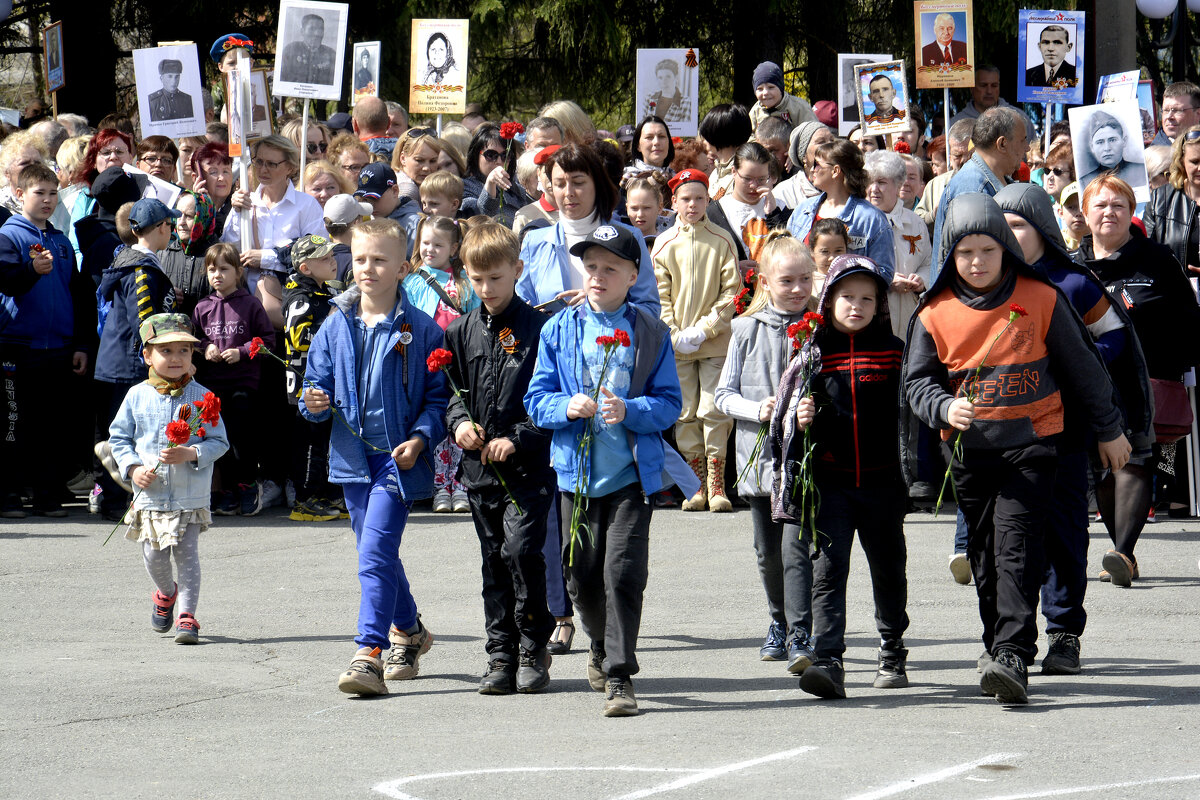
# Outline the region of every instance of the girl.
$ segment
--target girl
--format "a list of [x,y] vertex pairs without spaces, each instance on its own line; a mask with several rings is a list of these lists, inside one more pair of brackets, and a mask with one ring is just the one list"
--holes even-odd
[[237,496],[229,489],[221,492],[214,511],[222,515],[241,514],[251,516],[260,513],[263,503],[262,488],[256,479],[260,437],[257,400],[262,361],[250,360],[249,347],[255,337],[261,338],[265,347],[274,347],[275,331],[261,302],[245,288],[245,271],[233,245],[221,243],[212,246],[205,255],[205,272],[213,293],[198,302],[192,314],[197,332],[201,332],[200,349],[205,359],[200,366],[201,377],[220,399],[229,430],[231,453],[222,463],[222,485],[239,488]]
[[638,229],[644,237],[647,249],[652,249],[657,235],[671,226],[674,216],[663,214],[664,200],[661,181],[653,174],[632,179],[626,186],[626,211],[628,215],[628,224]]
[[826,218],[816,222],[811,229],[808,241],[814,260],[813,292],[818,295],[822,291],[825,278],[829,267],[834,258],[849,251],[849,234],[844,223],[838,218]]
[[757,444],[762,427],[769,423],[776,401],[775,392],[793,349],[785,331],[807,311],[814,310],[812,289],[814,265],[807,247],[783,230],[769,233],[760,256],[758,276],[754,297],[746,311],[732,322],[732,334],[728,354],[715,393],[716,408],[736,420],[736,466],[739,477],[737,492],[750,503],[759,571],[766,592],[771,620],[765,641],[759,652],[762,661],[788,660],[788,670],[794,674],[804,671],[813,658],[810,645],[812,566],[808,553],[810,541],[802,541],[799,525],[773,522],[771,511],[772,455],[769,447]]
[[748,142],[738,147],[733,157],[732,189],[708,207],[710,219],[728,231],[737,245],[739,266],[743,273],[754,268],[765,237],[770,230],[784,227],[787,223],[786,209],[779,207],[772,192],[778,176],[775,160],[764,147],[756,142]]
[[[212,524],[207,503],[214,461],[229,449],[223,421],[203,421],[204,436],[192,435],[185,445],[169,447],[166,437],[167,424],[179,418],[181,407],[192,405],[191,414],[200,413],[193,403],[203,400],[206,389],[191,378],[193,345],[198,341],[186,316],[179,314],[159,314],[149,317],[138,330],[144,343],[143,357],[149,368],[149,378],[129,391],[109,429],[112,454],[121,473],[137,485],[127,538],[142,543],[145,566],[156,587],[153,597],[152,628],[162,634],[170,629],[177,599],[179,607],[175,641],[182,644],[197,644],[199,627],[195,618],[201,574],[198,559],[198,535]],[[174,554],[178,580],[173,579],[170,558]]]
[[[462,238],[468,229],[468,223],[441,216],[423,217],[416,230],[417,254],[415,269],[404,280],[402,284],[410,303],[434,319],[443,330],[455,319],[479,306],[480,301],[464,277],[461,261],[457,257]],[[464,513],[470,511],[466,488],[455,478],[463,452],[449,434],[436,447],[434,453],[435,472],[433,510],[438,513]]]

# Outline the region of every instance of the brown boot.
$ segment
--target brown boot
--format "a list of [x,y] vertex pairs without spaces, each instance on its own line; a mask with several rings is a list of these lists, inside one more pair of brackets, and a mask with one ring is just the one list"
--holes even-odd
[[727,513],[733,510],[732,504],[725,495],[724,484],[725,459],[717,458],[710,458],[708,462],[708,480],[709,510],[715,513]]
[[688,462],[699,480],[700,484],[699,490],[690,498],[685,500],[682,505],[683,511],[702,511],[706,509],[707,502],[706,489],[706,473],[705,461],[703,457],[691,458]]

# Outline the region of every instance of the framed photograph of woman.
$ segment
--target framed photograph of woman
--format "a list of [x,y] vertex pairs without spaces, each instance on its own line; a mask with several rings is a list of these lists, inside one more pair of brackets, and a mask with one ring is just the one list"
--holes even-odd
[[56,92],[65,85],[63,62],[62,22],[51,23],[42,30],[43,52],[43,65],[48,92]]
[[1131,186],[1139,203],[1149,200],[1149,187],[1144,159],[1141,111],[1136,98],[1089,106],[1069,108],[1068,115],[1075,144],[1074,151],[1075,168],[1081,190],[1097,177],[1111,171]]
[[280,5],[274,80],[274,94],[287,97],[336,100],[340,98],[348,16],[348,4],[320,2],[313,0],[281,0]]
[[689,137],[695,136],[698,130],[699,54],[698,48],[673,48],[669,49],[638,49],[636,59],[635,102],[636,121],[652,115],[660,117],[667,123],[672,136]]
[[909,100],[903,59],[884,62],[858,65],[854,67],[858,106],[863,124],[864,135],[883,135],[908,131],[910,127],[907,110]]
[[465,114],[466,94],[469,20],[464,19],[413,19],[411,32],[409,114]]
[[379,41],[354,43],[353,48],[352,89],[352,105],[356,105],[359,98],[379,95],[380,58],[381,44]]

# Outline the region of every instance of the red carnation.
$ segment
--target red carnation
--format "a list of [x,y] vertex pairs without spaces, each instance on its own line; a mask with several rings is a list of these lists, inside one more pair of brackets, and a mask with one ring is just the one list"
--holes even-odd
[[217,424],[220,416],[221,404],[220,400],[215,394],[211,392],[206,392],[202,400],[195,402],[195,405],[200,412],[201,420],[206,424],[212,426]]
[[252,360],[258,355],[264,344],[262,337],[254,337],[251,341],[249,348],[249,356]]
[[823,316],[819,313],[810,311],[803,314],[803,320],[809,322],[816,327],[824,324]]
[[597,337],[596,342],[599,346],[606,348],[615,346],[617,343],[615,336],[609,336],[604,335]]
[[746,283],[753,284],[756,277],[756,272],[753,268],[747,271],[744,279]]
[[786,332],[789,338],[794,338],[801,334],[804,329],[801,327],[804,325],[803,321],[798,321],[788,326]]
[[904,154],[911,154],[911,149],[908,143],[903,140],[897,140],[893,146],[894,152]]
[[190,439],[192,434],[190,426],[185,422],[179,420],[175,420],[167,424],[165,433],[168,440],[172,445],[185,445]]
[[429,372],[437,372],[451,363],[453,356],[449,350],[442,348],[437,348],[432,351],[427,359],[427,368]]
[[517,135],[526,132],[523,124],[516,122],[504,122],[500,128],[500,137],[504,140],[513,140]]
[[614,332],[614,337],[618,343],[623,347],[627,347],[631,346],[631,340],[629,335],[624,329],[616,329]]
[[203,438],[206,436],[206,429],[202,427],[197,429],[196,434],[198,437]]
[[1020,305],[1016,303],[1010,303],[1010,312],[1015,314],[1019,317],[1027,316],[1028,312],[1025,308]]

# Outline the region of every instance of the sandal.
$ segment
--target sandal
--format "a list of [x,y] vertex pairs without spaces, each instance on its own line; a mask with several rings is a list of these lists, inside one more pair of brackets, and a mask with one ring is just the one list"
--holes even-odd
[[[553,655],[563,655],[569,653],[575,632],[575,626],[572,620],[568,619],[567,620],[557,621],[553,633],[547,646],[548,652]],[[562,638],[561,633],[564,629],[569,631],[565,639]]]

